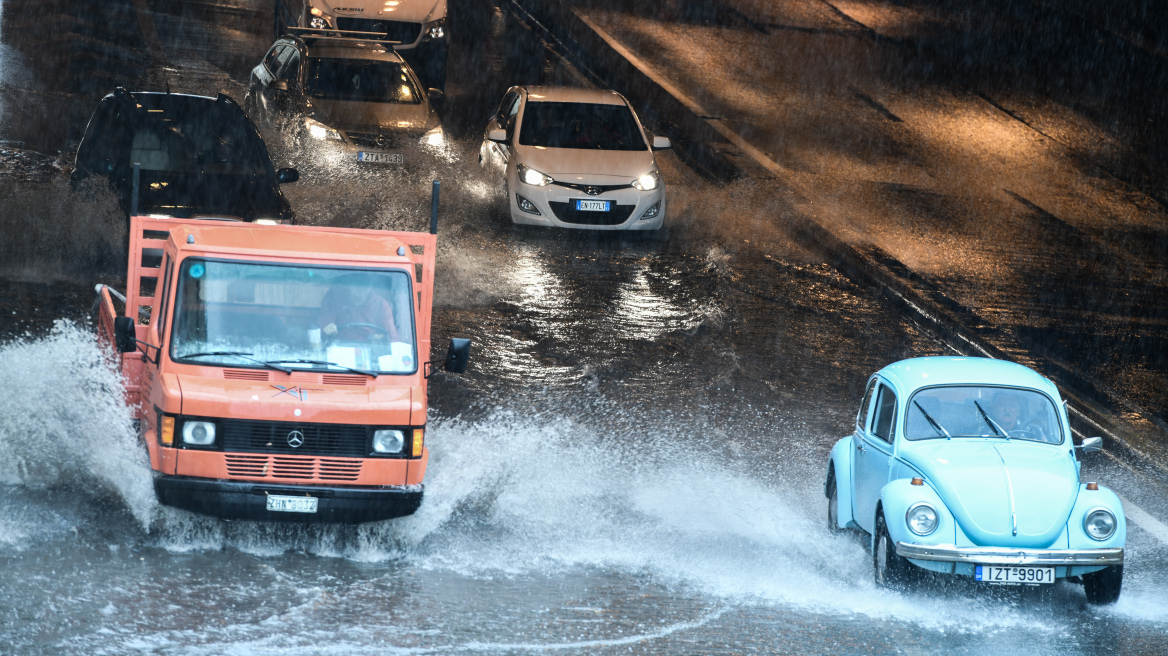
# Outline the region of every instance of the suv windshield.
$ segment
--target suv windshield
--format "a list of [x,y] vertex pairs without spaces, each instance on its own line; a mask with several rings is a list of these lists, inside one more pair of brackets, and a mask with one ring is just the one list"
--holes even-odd
[[240,174],[266,176],[269,165],[263,145],[241,112],[233,107],[223,107],[213,102],[184,104],[174,103],[141,112],[132,129],[130,149],[130,162],[140,164],[141,170],[174,173],[188,173],[204,175]]
[[1048,397],[1036,391],[1013,388],[981,386],[930,387],[919,391],[910,399],[906,415],[905,436],[907,440],[917,440],[950,437],[983,437],[1021,439],[1057,444],[1063,441],[1061,425],[1054,405]]
[[624,105],[558,102],[529,102],[525,107],[519,139],[520,145],[559,148],[628,151],[647,150],[648,146],[636,123],[630,109]]
[[[409,274],[399,269],[363,270],[219,261],[189,258],[181,265],[170,354],[175,361],[236,367],[254,367],[269,363],[296,368],[344,371],[353,369],[390,374],[406,374],[416,372],[417,360]],[[333,364],[294,363],[299,359]]]
[[415,104],[421,103],[422,97],[417,87],[399,62],[326,58],[311,60],[307,83],[309,95],[314,98],[333,100]]

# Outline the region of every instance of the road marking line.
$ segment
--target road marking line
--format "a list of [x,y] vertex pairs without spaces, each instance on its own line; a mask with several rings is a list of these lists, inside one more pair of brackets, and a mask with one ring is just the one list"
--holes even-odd
[[1130,520],[1134,521],[1140,528],[1146,531],[1163,543],[1168,545],[1168,525],[1151,516],[1141,508],[1123,497],[1119,497],[1124,508],[1125,517]]

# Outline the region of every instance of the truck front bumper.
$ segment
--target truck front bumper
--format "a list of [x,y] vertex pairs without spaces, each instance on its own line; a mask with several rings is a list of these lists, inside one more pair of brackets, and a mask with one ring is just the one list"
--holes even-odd
[[1123,564],[1124,552],[1122,548],[1077,549],[1034,549],[991,547],[960,547],[953,545],[927,545],[896,542],[896,552],[902,557],[914,560],[991,565],[1018,566],[1106,566]]
[[[209,479],[175,476],[156,475],[154,479],[155,492],[160,503],[193,512],[228,519],[293,522],[300,523],[334,523],[355,524],[389,519],[413,514],[421,504],[423,493],[422,486],[394,487],[337,487],[309,485],[297,486]],[[318,499],[316,513],[280,512],[267,510],[268,495],[300,497],[310,496]]]

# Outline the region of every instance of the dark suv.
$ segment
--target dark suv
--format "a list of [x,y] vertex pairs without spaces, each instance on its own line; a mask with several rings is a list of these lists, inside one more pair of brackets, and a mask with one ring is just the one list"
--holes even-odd
[[[101,101],[89,122],[77,154],[73,177],[74,184],[93,175],[108,179],[128,214],[136,208],[138,214],[280,223],[293,223],[293,213],[278,184],[296,181],[299,176],[295,169],[274,170],[265,145],[257,130],[235,101],[222,93],[216,98],[171,93],[129,92],[120,87]],[[138,197],[134,198],[133,164],[139,164]]]

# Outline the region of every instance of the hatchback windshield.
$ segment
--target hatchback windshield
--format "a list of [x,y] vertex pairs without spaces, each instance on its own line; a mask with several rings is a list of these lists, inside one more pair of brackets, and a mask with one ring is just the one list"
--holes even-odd
[[172,104],[143,112],[140,120],[134,125],[131,140],[130,161],[139,164],[142,171],[155,171],[206,175],[227,174],[266,175],[269,166],[265,147],[239,110],[209,103]]
[[418,89],[400,63],[383,61],[336,59],[327,58],[313,60],[308,74],[308,92],[313,98],[333,100],[415,104],[420,103],[422,99]]
[[1063,436],[1056,409],[1048,397],[1038,392],[1023,389],[981,386],[955,386],[922,389],[910,399],[906,415],[905,436],[907,440],[915,440],[950,437],[1005,437],[1060,444]]
[[181,268],[170,354],[175,361],[238,367],[271,366],[339,371],[354,369],[371,372],[400,374],[416,372],[417,358],[408,274],[402,270],[363,270],[274,265],[195,259],[186,259]]
[[624,105],[558,102],[529,102],[524,111],[519,141],[520,145],[559,148],[626,151],[647,150],[647,145],[629,108]]

